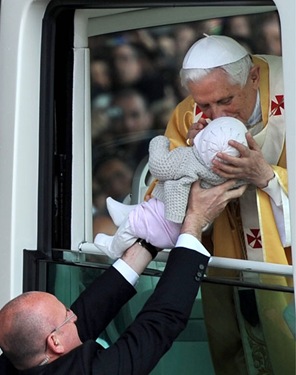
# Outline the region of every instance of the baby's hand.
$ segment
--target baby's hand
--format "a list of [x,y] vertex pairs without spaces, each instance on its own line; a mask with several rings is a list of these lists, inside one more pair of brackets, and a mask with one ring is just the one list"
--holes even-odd
[[186,142],[188,146],[192,146],[193,144],[193,140],[198,133],[205,128],[208,124],[209,120],[202,118],[201,117],[198,121],[198,122],[192,124],[188,131],[187,135],[187,139]]

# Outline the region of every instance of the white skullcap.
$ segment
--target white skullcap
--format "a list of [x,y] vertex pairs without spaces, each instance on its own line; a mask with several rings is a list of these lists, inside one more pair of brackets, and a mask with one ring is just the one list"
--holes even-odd
[[233,39],[226,36],[215,35],[211,36],[207,36],[199,40],[193,44],[186,54],[184,59],[182,69],[193,69],[200,68],[204,69],[217,67],[235,62],[248,55],[248,51],[246,49]]
[[194,137],[194,144],[198,152],[206,167],[211,168],[212,166],[212,161],[218,152],[222,152],[232,156],[239,156],[238,150],[228,144],[228,140],[234,140],[247,146],[248,146],[245,135],[247,131],[246,127],[240,120],[230,117],[221,117],[212,121],[201,131]]

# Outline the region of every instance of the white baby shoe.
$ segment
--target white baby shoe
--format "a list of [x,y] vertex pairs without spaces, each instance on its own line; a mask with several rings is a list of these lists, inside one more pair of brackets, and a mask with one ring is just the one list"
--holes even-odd
[[94,240],[94,245],[101,251],[110,258],[115,259],[120,258],[125,251],[135,243],[136,239],[131,232],[129,221],[128,217],[126,217],[121,224],[117,230],[114,236],[110,236],[102,233],[97,234]]
[[136,205],[128,205],[117,201],[110,197],[109,196],[106,200],[107,208],[110,215],[115,225],[119,227],[122,223],[126,217],[128,217],[129,213],[133,210]]

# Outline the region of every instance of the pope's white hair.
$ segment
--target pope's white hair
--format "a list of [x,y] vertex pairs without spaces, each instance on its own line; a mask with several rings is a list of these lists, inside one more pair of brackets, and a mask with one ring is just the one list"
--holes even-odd
[[217,67],[204,69],[200,68],[188,69],[181,69],[180,71],[181,85],[187,88],[189,82],[198,82],[203,78],[216,69],[222,69],[227,73],[229,77],[229,81],[234,84],[238,84],[242,87],[244,87],[247,81],[250,70],[254,64],[253,63],[249,55],[248,55],[235,62]]

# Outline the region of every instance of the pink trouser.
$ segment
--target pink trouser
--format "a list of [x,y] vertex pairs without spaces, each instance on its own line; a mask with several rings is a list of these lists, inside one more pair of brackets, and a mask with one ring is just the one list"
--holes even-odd
[[145,240],[155,246],[161,249],[169,249],[175,246],[181,228],[181,224],[169,221],[164,218],[164,204],[160,201],[152,197],[148,202],[143,202],[135,206],[123,220],[119,226],[114,236],[98,233],[95,238],[94,243],[96,247],[109,257],[115,259],[121,257],[124,251],[134,244],[137,239],[140,238]]
[[136,238],[141,238],[155,246],[163,249],[174,247],[181,229],[181,224],[166,220],[164,216],[164,203],[152,197],[149,201],[138,204],[129,214],[129,222],[131,234]]

